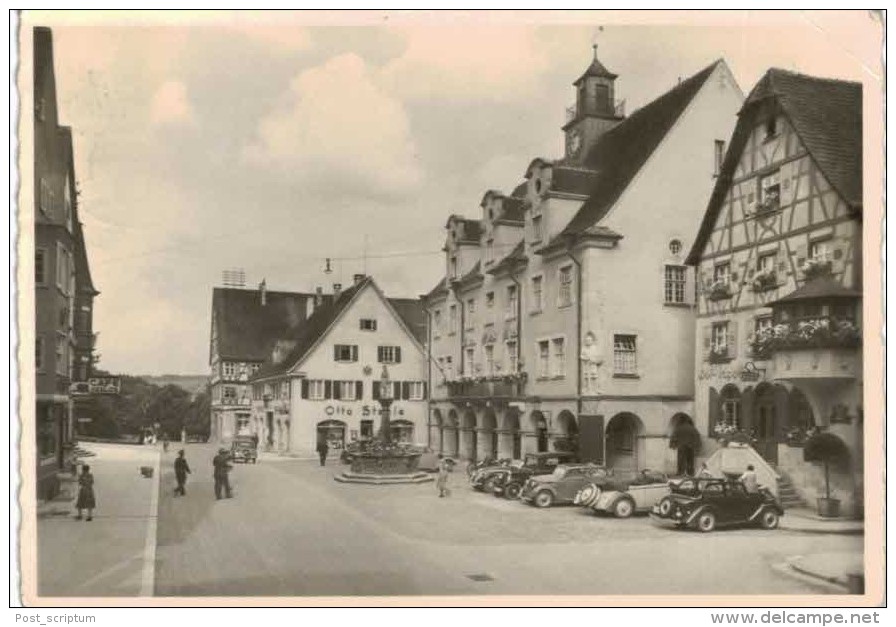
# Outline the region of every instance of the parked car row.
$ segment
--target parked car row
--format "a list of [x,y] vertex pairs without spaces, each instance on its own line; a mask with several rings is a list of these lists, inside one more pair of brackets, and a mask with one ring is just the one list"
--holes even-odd
[[777,527],[783,509],[774,494],[763,488],[751,494],[740,481],[727,478],[668,477],[665,473],[643,470],[634,474],[617,474],[613,469],[591,463],[577,463],[573,452],[527,453],[522,460],[501,459],[482,462],[469,470],[470,482],[473,489],[509,499],[521,501],[540,508],[571,504],[627,519],[637,513],[646,513],[661,526],[697,529],[706,533],[722,526],[743,525],[757,525],[769,530]]

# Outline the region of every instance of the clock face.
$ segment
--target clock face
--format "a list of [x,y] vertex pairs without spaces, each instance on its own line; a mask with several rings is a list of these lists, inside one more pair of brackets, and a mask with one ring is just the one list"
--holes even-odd
[[581,132],[577,130],[570,132],[568,139],[568,155],[574,155],[578,153],[581,147],[582,143],[582,139]]

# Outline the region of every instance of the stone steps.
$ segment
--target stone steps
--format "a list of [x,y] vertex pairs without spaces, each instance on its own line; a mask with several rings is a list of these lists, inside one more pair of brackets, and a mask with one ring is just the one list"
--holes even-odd
[[784,475],[779,470],[778,487],[778,498],[784,508],[789,509],[805,507],[805,503],[802,498],[796,490],[789,478]]

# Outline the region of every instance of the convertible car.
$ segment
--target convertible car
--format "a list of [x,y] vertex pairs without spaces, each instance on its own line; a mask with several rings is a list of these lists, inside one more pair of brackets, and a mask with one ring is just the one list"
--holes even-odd
[[591,484],[582,489],[576,496],[574,503],[600,511],[610,513],[620,518],[627,518],[638,512],[643,513],[649,512],[654,505],[671,493],[670,481],[666,474],[644,470],[630,482],[601,486],[597,484]]

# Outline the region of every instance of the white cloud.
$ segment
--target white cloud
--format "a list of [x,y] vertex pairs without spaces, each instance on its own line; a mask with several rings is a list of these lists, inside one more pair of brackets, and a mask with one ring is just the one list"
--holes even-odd
[[538,86],[543,73],[548,70],[548,60],[545,56],[533,29],[525,26],[489,26],[465,24],[448,26],[417,26],[407,31],[407,47],[403,55],[387,64],[382,71],[382,79],[398,93],[408,98],[423,99],[475,100],[484,99],[499,101],[518,100]]
[[423,177],[417,160],[408,118],[402,103],[376,85],[365,62],[356,54],[345,54],[332,58],[322,65],[306,70],[294,78],[280,104],[258,123],[255,138],[243,154],[251,164],[279,169],[316,187],[337,184],[341,190],[355,188],[372,193],[402,193],[418,187]]
[[157,89],[152,98],[150,109],[151,120],[155,124],[170,124],[187,123],[193,121],[193,109],[187,94],[186,86],[182,82],[169,80],[165,82]]

